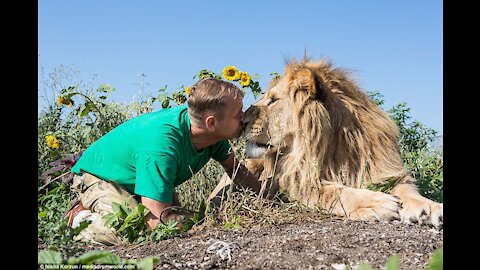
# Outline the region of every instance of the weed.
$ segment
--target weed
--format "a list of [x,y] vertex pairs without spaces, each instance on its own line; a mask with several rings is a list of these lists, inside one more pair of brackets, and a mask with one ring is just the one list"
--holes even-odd
[[79,246],[75,244],[71,244],[73,237],[79,233],[82,229],[86,227],[85,223],[75,229],[73,229],[67,225],[68,218],[64,215],[69,206],[71,197],[67,185],[63,184],[58,184],[50,190],[45,190],[38,194],[38,232],[39,242],[45,244],[49,249],[61,251],[66,254],[72,254],[78,250]]
[[428,270],[442,270],[443,268],[443,248],[438,248],[432,255],[432,257],[431,257],[427,267]]
[[229,229],[242,229],[242,226],[240,225],[241,221],[241,217],[237,215],[238,216],[233,216],[231,220],[229,220],[225,221],[224,226],[224,228]]
[[149,229],[145,222],[145,218],[151,212],[144,205],[140,204],[133,208],[129,207],[127,201],[120,204],[112,201],[112,208],[113,212],[104,216],[103,217],[106,226],[110,227],[115,229],[115,234],[125,241],[133,243],[146,243],[148,240]]
[[153,243],[157,243],[162,240],[180,235],[181,233],[178,227],[177,226],[178,222],[173,220],[168,220],[164,223],[160,223],[155,227],[150,235],[150,239]]
[[[426,269],[431,270],[442,270],[443,268],[443,248],[440,248],[433,252],[433,253],[427,265]],[[389,270],[399,270],[400,268],[400,262],[401,264],[400,256],[397,254],[389,257],[385,265],[382,269]],[[356,269],[361,270],[371,270],[375,269],[369,264],[364,262],[361,262]],[[346,267],[345,270],[350,270],[350,267]]]
[[[70,257],[63,260],[60,252],[52,251],[42,251],[38,253],[38,265],[42,268],[49,269],[49,265],[53,269],[98,269],[96,268],[81,268],[67,267],[69,266],[80,265],[84,266],[103,265],[115,265],[115,268],[104,268],[107,269],[128,269],[149,270],[153,270],[155,265],[159,263],[160,259],[157,256],[140,259],[122,259],[118,256],[108,251],[98,250],[94,250],[76,257]],[[130,268],[131,265],[135,268]]]

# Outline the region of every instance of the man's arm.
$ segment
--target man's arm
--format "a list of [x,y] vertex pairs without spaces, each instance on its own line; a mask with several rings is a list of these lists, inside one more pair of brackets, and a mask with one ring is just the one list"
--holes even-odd
[[231,153],[227,159],[221,163],[225,170],[229,176],[234,182],[250,188],[257,193],[261,192],[260,191],[260,184],[257,177],[248,171],[248,170],[243,164],[239,163],[234,154],[235,153]]
[[[181,215],[177,214],[170,209],[164,210],[173,205],[168,203],[158,201],[147,197],[141,196],[141,203],[149,209],[150,211],[146,218],[146,222],[149,227],[153,229],[160,223],[160,215],[162,214],[161,218],[164,223],[168,220],[172,219],[177,221],[179,229],[182,225],[181,223],[182,219],[182,216],[189,216],[189,214],[182,213]],[[176,194],[174,194],[174,203],[177,204],[178,200],[176,197]],[[163,210],[163,215],[162,213]]]

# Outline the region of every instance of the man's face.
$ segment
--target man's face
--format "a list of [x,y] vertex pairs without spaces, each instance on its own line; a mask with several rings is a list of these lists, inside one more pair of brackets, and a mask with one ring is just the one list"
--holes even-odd
[[238,138],[242,133],[243,113],[242,109],[243,109],[242,97],[238,94],[235,99],[233,95],[227,95],[226,98],[226,105],[223,111],[223,120],[218,120],[217,118],[218,123],[218,127],[217,131],[220,136],[225,138],[230,139]]

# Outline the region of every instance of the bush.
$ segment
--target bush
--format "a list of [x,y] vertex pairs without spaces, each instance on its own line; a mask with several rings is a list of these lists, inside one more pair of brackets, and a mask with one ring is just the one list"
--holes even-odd
[[[406,103],[399,103],[387,111],[392,119],[398,126],[400,134],[400,139],[399,143],[401,156],[403,160],[405,167],[410,170],[414,178],[416,178],[420,193],[426,197],[439,202],[443,202],[443,154],[441,149],[434,149],[431,145],[437,133],[434,129],[429,128],[417,121],[411,121],[410,110]],[[369,96],[380,106],[384,104],[383,97],[379,92],[369,92]]]

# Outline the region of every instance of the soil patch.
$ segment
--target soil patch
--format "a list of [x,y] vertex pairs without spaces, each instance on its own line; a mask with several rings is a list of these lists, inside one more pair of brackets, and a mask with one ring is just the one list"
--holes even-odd
[[[342,265],[355,268],[360,262],[367,262],[376,269],[382,269],[389,257],[396,254],[400,255],[400,269],[424,269],[427,265],[433,252],[443,246],[443,231],[438,231],[427,226],[421,226],[417,224],[404,224],[397,221],[391,222],[383,222],[347,221],[337,220],[325,221],[307,220],[294,223],[285,223],[280,225],[256,227],[237,230],[228,230],[221,228],[210,228],[187,233],[181,237],[164,240],[156,244],[138,245],[121,245],[109,247],[93,245],[89,245],[87,249],[101,249],[110,251],[125,259],[138,259],[153,256],[160,257],[160,262],[155,269],[342,269]],[[223,253],[215,253],[223,247]]]

